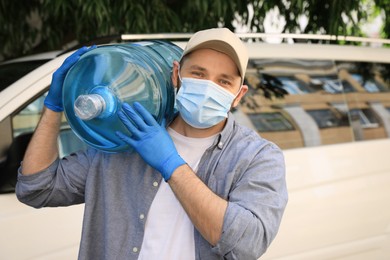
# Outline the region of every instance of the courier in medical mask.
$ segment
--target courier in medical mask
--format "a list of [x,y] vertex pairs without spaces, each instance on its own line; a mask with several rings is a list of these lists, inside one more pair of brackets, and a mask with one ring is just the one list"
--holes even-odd
[[226,119],[231,108],[236,106],[247,91],[248,87],[243,85],[243,81],[248,58],[245,48],[242,44],[239,39],[232,38],[228,41],[221,39],[204,40],[194,37],[195,41],[189,42],[183,53],[180,63],[176,62],[174,64],[173,82],[177,82],[178,91],[176,97],[176,106],[183,121],[190,126],[197,129],[203,129],[214,128],[219,131],[223,128]]
[[173,61],[172,82],[177,88],[177,106],[179,113],[167,126],[161,125],[140,102],[124,103],[117,114],[127,131],[117,131],[116,135],[134,150],[118,154],[104,153],[93,148],[79,151],[63,158],[58,158],[57,142],[62,116],[57,105],[67,71],[89,48],[83,48],[72,54],[54,74],[44,113],[28,147],[18,178],[17,195],[19,200],[36,208],[44,206],[60,206],[85,203],[83,229],[79,254],[79,259],[179,259],[258,259],[267,249],[276,236],[288,200],[283,152],[276,145],[259,136],[255,130],[239,125],[228,111],[237,105],[248,89],[243,83],[248,56],[244,45],[235,34],[224,27],[197,32],[191,37],[179,61]]

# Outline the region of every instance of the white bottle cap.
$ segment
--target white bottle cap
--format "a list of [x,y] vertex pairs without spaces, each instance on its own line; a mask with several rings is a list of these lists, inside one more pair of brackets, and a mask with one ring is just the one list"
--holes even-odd
[[105,99],[104,101],[103,97],[97,94],[91,94],[87,95],[81,95],[76,98],[74,105],[74,109],[76,116],[83,120],[90,120],[97,117],[98,116],[103,112],[106,106]]

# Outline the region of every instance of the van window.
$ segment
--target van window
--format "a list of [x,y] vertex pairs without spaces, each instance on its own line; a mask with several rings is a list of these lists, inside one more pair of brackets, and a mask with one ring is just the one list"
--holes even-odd
[[308,110],[306,111],[315,121],[318,127],[322,129],[323,128],[328,128],[344,126],[348,126],[349,122],[346,117],[344,117],[340,116],[331,110],[329,109],[322,109],[318,110]]
[[[29,134],[33,133],[39,121],[41,116],[45,98],[48,92],[46,92],[28,104],[21,110],[17,114],[12,117],[13,139],[21,135]],[[86,148],[86,146],[74,133],[67,122],[66,118],[63,113],[62,119],[61,128],[60,134],[58,140],[60,157],[67,155],[77,150]]]
[[48,61],[50,61],[46,59],[42,60],[36,60],[19,62],[9,63],[4,64],[0,65],[0,91],[1,91],[22,77],[35,69]]
[[360,123],[363,128],[373,128],[378,127],[380,126],[379,122],[374,113],[371,109],[351,109],[350,114],[351,112],[351,117],[354,118],[355,117],[359,119]]
[[[30,141],[34,131],[40,119],[43,107],[43,103],[46,93],[45,93],[24,106],[20,111],[4,120],[0,124],[0,129],[2,129],[2,138],[0,154],[0,194],[5,193],[14,192],[18,169],[22,160],[26,149]],[[86,148],[86,144],[76,137],[67,122],[65,117],[63,117],[60,133],[58,138],[59,156],[62,157],[78,150]]]
[[345,61],[282,59],[252,59],[249,63],[245,81],[250,88],[247,95],[243,99],[240,109],[248,118],[248,126],[257,130],[260,135],[274,142],[284,149],[331,144],[385,138],[390,138],[390,81],[389,64]]
[[253,123],[258,132],[262,132],[283,131],[289,131],[294,130],[294,128],[290,122],[279,112],[275,112],[271,113],[258,113],[248,114],[248,115],[250,119]]

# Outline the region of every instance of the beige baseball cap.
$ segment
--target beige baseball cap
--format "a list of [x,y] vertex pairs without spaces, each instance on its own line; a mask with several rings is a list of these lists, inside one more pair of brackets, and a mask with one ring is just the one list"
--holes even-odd
[[248,55],[247,50],[240,38],[227,28],[214,28],[196,32],[190,39],[187,44],[185,48],[181,58],[193,51],[200,49],[212,49],[224,53],[229,56],[233,60],[236,65],[241,76],[243,81],[245,74],[248,61]]

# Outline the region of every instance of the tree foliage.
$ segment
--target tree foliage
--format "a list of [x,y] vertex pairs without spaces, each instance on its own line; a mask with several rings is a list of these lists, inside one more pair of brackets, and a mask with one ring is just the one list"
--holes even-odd
[[377,10],[382,11],[385,15],[384,21],[384,25],[382,31],[382,37],[387,38],[389,38],[390,36],[390,0],[374,0],[376,7]]
[[[278,9],[280,15],[286,20],[283,32],[320,33],[361,36],[360,22],[367,19],[367,12],[362,7],[361,3],[369,0],[356,1],[352,0],[292,0],[288,1],[262,0],[243,0],[239,1],[217,0],[58,0],[54,1],[46,0],[22,0],[16,1],[0,0],[0,39],[1,45],[0,54],[7,58],[24,54],[35,51],[57,49],[66,43],[75,40],[83,42],[99,37],[124,33],[192,32],[201,29],[220,26],[224,26],[234,30],[235,25],[234,21],[239,18],[242,23],[248,25],[249,31],[264,32],[264,20],[268,11]],[[390,35],[390,0],[372,0],[376,9],[384,11],[386,21],[383,32],[383,36]],[[308,25],[302,30],[299,19],[303,14],[308,20]]]

